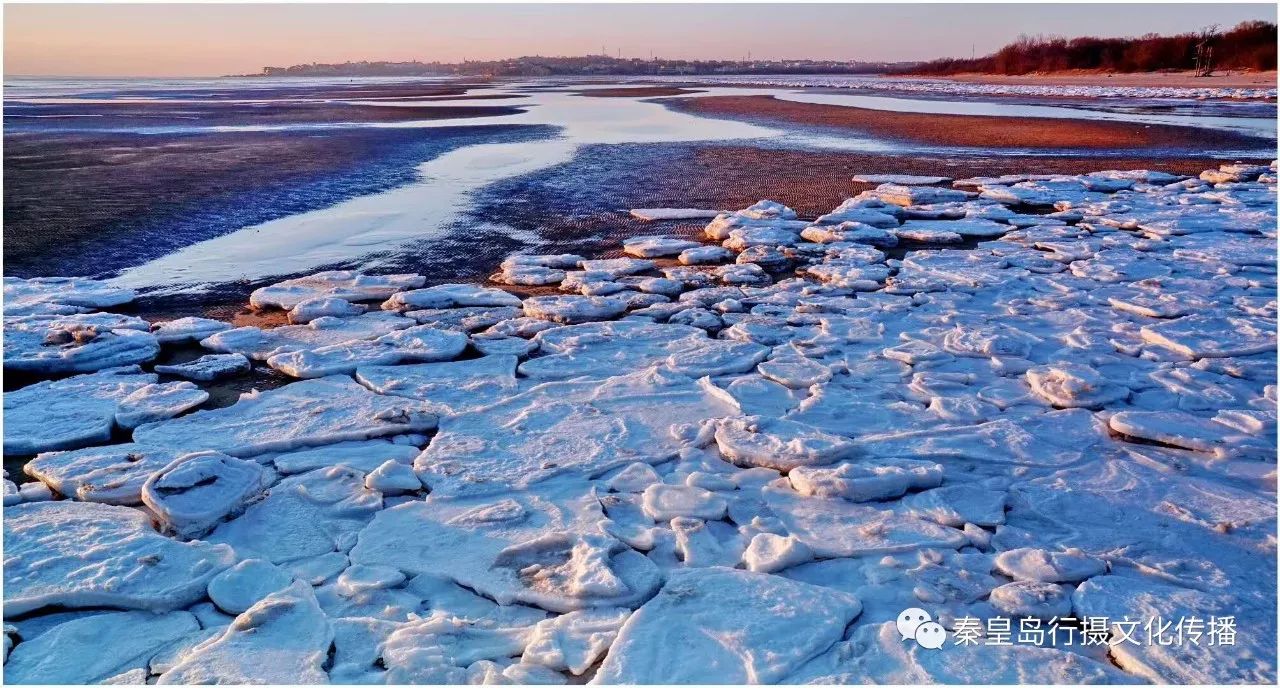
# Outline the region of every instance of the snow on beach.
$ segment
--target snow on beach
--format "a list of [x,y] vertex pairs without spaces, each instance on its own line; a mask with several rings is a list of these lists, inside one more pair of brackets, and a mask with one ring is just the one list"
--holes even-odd
[[[5,452],[34,480],[19,487],[5,475],[5,677],[8,682],[571,683],[1275,682],[1276,166],[1226,165],[1191,179],[1143,170],[954,182],[891,176],[812,222],[776,201],[715,215],[698,240],[655,235],[629,240],[625,258],[515,255],[503,262],[494,284],[537,285],[537,296],[469,284],[424,286],[424,277],[331,271],[288,280],[253,292],[254,308],[288,311],[290,324],[264,329],[190,318],[160,324],[102,311],[131,301],[133,292],[83,280],[5,278],[5,370],[53,378],[5,394]],[[249,366],[268,367],[297,381],[203,410],[207,380],[244,374]],[[927,611],[942,648],[899,636],[902,612]],[[209,354],[188,364],[152,365],[165,349],[195,340]],[[1146,633],[1197,618],[1202,637],[1165,642]],[[1000,619],[1041,629],[1039,641],[998,642]],[[1093,643],[1069,632],[1066,618],[1095,619]],[[688,209],[648,209],[651,218],[692,217]]]
[[868,76],[788,75],[716,75],[691,77],[636,77],[631,80],[659,82],[696,82],[700,84],[793,87],[823,87],[855,90],[929,94],[934,95],[1110,98],[1169,99],[1274,99],[1277,95],[1277,88],[1222,86],[1193,87],[1189,86],[1153,86],[1047,83],[1043,84],[970,82],[940,78]]

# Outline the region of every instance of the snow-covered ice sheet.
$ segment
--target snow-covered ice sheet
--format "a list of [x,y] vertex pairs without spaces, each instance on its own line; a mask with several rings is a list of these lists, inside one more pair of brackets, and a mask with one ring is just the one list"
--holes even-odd
[[[1193,179],[1146,170],[959,180],[957,188],[892,176],[811,222],[773,200],[711,217],[700,237],[637,236],[625,258],[519,254],[507,258],[490,285],[424,285],[421,277],[325,273],[263,288],[257,307],[297,309],[299,324],[229,329],[206,319],[159,324],[101,311],[133,296],[88,280],[6,282],[9,328],[45,331],[53,348],[91,343],[109,332],[133,332],[167,347],[202,336],[203,347],[234,357],[185,366],[125,367],[31,384],[5,394],[5,450],[36,483],[5,474],[6,677],[112,682],[812,682],[1271,683],[1276,677],[1276,191],[1271,167],[1231,163]],[[1006,645],[958,642],[972,623],[1108,616],[1112,631],[1123,618],[1233,617],[1234,644]],[[241,375],[251,358],[318,379],[294,381],[211,410],[188,411],[204,391],[156,377]],[[935,651],[901,639],[895,621],[908,608],[929,613],[945,646]],[[31,339],[14,351],[31,360],[47,344]],[[542,285],[526,298],[500,284]]]
[[196,412],[180,418],[143,425],[134,431],[134,439],[140,443],[191,450],[214,450],[240,457],[245,457],[340,442],[431,430],[436,427],[437,417],[415,401],[373,394],[346,376],[334,376],[300,382],[273,390],[243,396],[236,404],[223,408]]
[[184,608],[202,600],[208,580],[235,560],[229,547],[200,542],[182,543],[157,534],[145,513],[128,507],[76,501],[56,501],[6,507],[4,515],[5,564],[4,569],[4,612],[7,617],[53,605],[65,607],[113,607],[158,612]]

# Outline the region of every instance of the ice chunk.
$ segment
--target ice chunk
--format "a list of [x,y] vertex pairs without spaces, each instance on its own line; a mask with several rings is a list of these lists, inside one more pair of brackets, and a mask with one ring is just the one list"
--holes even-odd
[[491,355],[479,358],[459,361],[390,366],[363,366],[357,369],[356,378],[361,384],[378,393],[423,400],[425,408],[440,415],[452,415],[476,409],[501,400],[516,392],[515,369],[519,359],[510,355]]
[[924,226],[917,226],[909,227],[905,226],[892,231],[898,240],[929,244],[963,244],[964,238],[961,234],[940,227]]
[[692,219],[714,218],[724,211],[689,208],[640,208],[630,210],[630,215],[637,219],[645,221],[658,221]]
[[678,255],[678,260],[681,264],[688,265],[713,264],[727,261],[732,257],[732,253],[727,249],[719,246],[699,246],[685,249]]
[[795,537],[766,533],[756,533],[743,554],[743,563],[749,571],[772,573],[812,560],[813,554],[809,547]]
[[1067,362],[1059,362],[1049,365],[1032,368],[1025,373],[1027,380],[1034,392],[1057,408],[1098,408],[1128,398],[1130,391],[1127,387],[1113,383],[1093,368],[1082,364]]
[[374,338],[413,326],[415,321],[393,313],[375,312],[357,316],[341,318],[321,317],[305,325],[293,325],[264,330],[254,327],[245,327],[219,332],[201,341],[203,347],[221,353],[240,353],[252,359],[264,361],[276,354],[318,348]]
[[681,345],[676,351],[666,358],[665,365],[675,372],[692,377],[714,376],[748,372],[757,366],[768,354],[768,348],[754,343],[717,340],[708,340],[691,345]]
[[502,264],[503,268],[518,266],[540,266],[561,269],[570,269],[579,267],[585,259],[581,256],[574,254],[545,254],[541,255],[525,254],[512,254],[505,259]]
[[627,620],[593,681],[600,684],[753,683],[775,683],[840,639],[847,624],[861,612],[861,605],[854,596],[770,575],[718,567],[675,570],[658,594]]
[[1110,417],[1109,426],[1115,431],[1129,436],[1198,451],[1212,452],[1225,449],[1228,445],[1249,442],[1248,438],[1229,426],[1207,419],[1178,411],[1123,411]]
[[760,363],[757,368],[762,376],[793,389],[802,389],[831,380],[832,373],[829,367],[807,357],[797,349],[791,348],[775,349],[773,356],[768,360]]
[[998,237],[1013,230],[1009,225],[996,223],[990,220],[978,218],[951,220],[908,220],[900,227],[895,230],[899,237],[910,238],[912,234],[923,232],[930,234],[937,233],[952,233],[964,237],[989,238]]
[[544,666],[556,671],[569,671],[576,676],[580,676],[608,651],[622,625],[631,614],[630,609],[605,607],[571,612],[539,622],[532,631],[522,657],[523,662]]
[[194,317],[182,317],[174,320],[154,323],[151,329],[152,333],[161,344],[202,340],[218,332],[231,329],[232,325],[223,321],[206,318]]
[[723,419],[716,425],[715,438],[721,454],[726,460],[744,467],[766,467],[785,472],[801,466],[825,465],[856,456],[860,453],[856,445],[848,439],[826,433],[814,427],[790,420],[753,416]]
[[293,474],[340,465],[364,472],[372,471],[386,461],[391,460],[410,465],[420,450],[416,446],[396,444],[384,439],[371,440],[342,442],[274,455],[256,457],[261,461],[273,460],[277,470],[284,474]]
[[[1093,578],[1080,585],[1074,594],[1074,609],[1078,617],[1097,616],[1109,619],[1113,635],[1124,632],[1118,623],[1126,619],[1161,619],[1162,624],[1179,619],[1199,618],[1207,625],[1210,619],[1232,618],[1238,631],[1231,645],[1209,644],[1203,636],[1200,643],[1117,642],[1109,649],[1116,665],[1148,681],[1160,683],[1268,683],[1274,679],[1276,669],[1274,659],[1275,622],[1273,609],[1255,609],[1242,604],[1238,596],[1203,591],[1134,575],[1108,575]],[[1167,631],[1162,637],[1171,638]]]
[[403,362],[424,362],[450,360],[458,356],[469,345],[469,339],[464,333],[422,325],[383,335],[374,340],[363,340],[305,350],[293,351],[275,354],[267,359],[268,365],[291,376],[301,378],[313,378],[353,373],[360,365],[392,365]]
[[787,682],[831,685],[869,683],[889,685],[970,684],[1004,685],[1060,682],[1078,684],[1115,684],[1136,683],[1135,679],[1106,662],[1091,659],[1081,652],[1012,642],[1006,645],[997,645],[980,639],[973,643],[960,644],[951,640],[939,651],[926,649],[913,642],[904,642],[894,622],[858,626],[851,640],[836,645],[788,677]]
[[363,473],[339,466],[285,478],[271,488],[264,499],[249,506],[241,516],[220,525],[204,539],[232,545],[240,556],[261,558],[277,564],[349,550],[355,541],[356,535],[382,507],[381,494],[365,487]]
[[970,484],[958,484],[931,489],[909,497],[903,500],[908,512],[937,523],[958,528],[967,523],[983,526],[995,526],[1005,522],[1004,512],[1007,495],[1004,491],[989,489]]
[[995,566],[1000,572],[1017,580],[1033,581],[1049,583],[1076,583],[1105,572],[1107,567],[1105,561],[1085,554],[1080,549],[1069,549],[1065,551],[1050,551],[1038,548],[1018,548],[1000,553],[995,559]]
[[261,466],[256,462],[237,459],[215,452],[200,452],[181,457],[150,476],[142,487],[141,499],[158,517],[165,526],[185,538],[198,537],[210,529],[222,519],[239,512],[243,505],[264,488],[267,477]]
[[28,279],[6,276],[3,280],[3,287],[5,315],[21,315],[29,313],[51,312],[50,307],[61,306],[76,308],[101,309],[130,303],[137,296],[133,290],[111,286],[104,282],[76,277],[45,277]]
[[340,594],[352,596],[371,590],[395,588],[406,580],[405,574],[397,569],[391,567],[355,565],[343,572],[337,582],[337,588]]
[[34,638],[25,640],[15,648],[4,665],[4,681],[10,685],[29,684],[91,684],[108,682],[111,678],[128,671],[141,670],[143,680],[150,658],[167,645],[187,635],[198,631],[200,627],[195,617],[188,612],[173,612],[162,614],[133,611],[100,614],[65,622]]
[[[425,619],[411,621],[392,632],[379,648],[381,663],[387,669],[385,680],[392,684],[450,684],[537,683],[547,681],[551,678],[529,669],[540,670],[563,680],[562,676],[540,666],[509,664],[511,657],[521,654],[529,633],[529,628],[505,623],[477,623],[471,620],[437,613]],[[517,666],[525,668],[522,673],[512,673],[516,678],[507,677],[506,672]]]
[[123,505],[140,505],[142,485],[151,474],[172,462],[181,452],[167,449],[131,443],[40,454],[24,466],[24,472],[41,481],[60,494],[77,500]]
[[442,493],[504,491],[568,473],[591,477],[634,462],[659,463],[675,456],[682,444],[668,432],[672,425],[736,413],[736,406],[715,391],[686,377],[660,369],[650,369],[603,380],[584,379],[565,382],[545,383],[493,405],[465,414],[445,418],[435,439],[414,463],[420,477],[434,490]]
[[923,340],[914,339],[901,344],[883,349],[882,355],[890,359],[900,361],[913,366],[950,360],[952,356],[935,345]]
[[855,221],[847,221],[836,224],[817,224],[808,226],[801,231],[801,238],[821,244],[835,244],[852,243],[883,247],[897,246],[898,240],[896,233],[897,221],[890,216],[886,216],[892,223],[889,228],[874,226]]
[[1143,340],[1169,348],[1194,358],[1242,356],[1276,350],[1276,331],[1274,325],[1258,319],[1248,318],[1225,317],[1213,314],[1195,314],[1144,326],[1141,330]]
[[422,485],[410,466],[393,460],[389,460],[380,465],[366,476],[365,484],[369,489],[378,491],[387,496],[396,495],[408,492],[415,492],[421,489]]
[[788,478],[794,489],[802,495],[822,497],[837,497],[857,502],[886,500],[903,495],[906,491],[938,487],[943,481],[943,466],[929,461],[906,459],[879,459],[871,462],[861,463],[843,463],[834,467],[819,467],[801,466],[788,472]]
[[159,355],[160,346],[155,336],[148,332],[131,329],[80,325],[63,317],[49,318],[31,316],[27,317],[4,317],[4,366],[6,370],[52,375],[89,372],[147,362]]
[[11,617],[46,606],[81,607],[105,606],[161,612],[186,607],[202,598],[209,579],[234,562],[232,549],[202,542],[181,543],[156,533],[145,513],[126,507],[76,501],[58,501],[24,504],[5,508],[4,519],[4,615]]
[[133,429],[145,423],[160,421],[173,417],[198,406],[208,400],[209,394],[190,382],[153,383],[137,390],[121,400],[117,408],[115,419],[117,425],[125,429]]
[[999,586],[991,591],[990,602],[995,609],[1005,615],[1017,618],[1029,617],[1047,620],[1056,617],[1065,617],[1070,615],[1072,609],[1071,600],[1071,588],[1056,584],[1033,581],[1016,581]]
[[644,236],[627,239],[623,243],[623,251],[629,255],[641,258],[652,258],[676,255],[687,249],[699,247],[699,242],[670,237],[654,236]]
[[861,556],[910,551],[923,548],[959,548],[968,542],[959,530],[938,525],[911,515],[848,502],[844,500],[800,496],[789,490],[766,487],[763,492],[766,503],[782,522],[787,531],[809,547],[818,558]]
[[959,324],[945,335],[942,347],[948,352],[958,356],[977,357],[1009,357],[1024,358],[1029,355],[1032,346],[1039,341],[1036,337],[1011,327],[995,323],[968,324]]
[[737,214],[747,218],[760,220],[773,219],[794,220],[797,216],[796,211],[781,203],[770,200],[761,200],[745,209],[737,211]]
[[952,181],[951,177],[917,175],[895,174],[860,174],[853,177],[852,181],[856,183],[888,184],[908,186],[915,185],[931,185],[948,183]]
[[251,369],[251,364],[247,357],[238,353],[229,354],[209,354],[185,363],[154,366],[154,371],[159,374],[173,375],[192,380],[210,381],[223,377],[245,373]]
[[626,311],[626,302],[617,298],[593,296],[536,296],[524,300],[524,312],[526,316],[568,324],[575,324],[593,321],[614,319]]
[[211,579],[208,586],[209,597],[218,607],[229,614],[238,615],[244,612],[271,594],[286,588],[292,583],[293,579],[290,575],[271,563],[261,559],[245,559]]
[[1048,466],[1072,464],[1080,460],[1105,438],[1103,429],[1095,420],[1092,413],[1083,409],[1072,409],[1015,419],[1006,417],[973,426],[936,428],[886,434],[863,438],[869,453],[881,456],[910,457],[934,460],[949,459]]
[[195,648],[174,667],[160,677],[159,684],[219,683],[223,684],[250,683],[305,684],[328,683],[324,667],[333,637],[332,627],[318,605],[312,587],[302,582],[296,583],[267,597],[236,618],[235,622],[220,636]]
[[451,283],[438,285],[426,288],[396,293],[381,305],[384,310],[437,309],[459,307],[520,307],[522,302],[519,297],[501,289],[480,287],[476,285]]
[[633,607],[649,597],[661,581],[654,563],[602,531],[603,514],[596,496],[577,487],[522,491],[502,497],[409,502],[381,511],[363,532],[351,554],[352,563],[394,567],[412,574],[429,573],[443,575],[502,604],[524,603],[559,612],[602,606]]
[[297,324],[305,324],[322,317],[348,317],[362,314],[368,310],[366,306],[352,303],[344,299],[333,297],[321,297],[304,300],[298,303],[288,311],[289,322]]
[[328,297],[349,300],[385,299],[398,291],[421,287],[426,280],[421,276],[412,274],[368,275],[352,271],[339,270],[318,273],[308,276],[287,280],[255,290],[250,296],[250,304],[256,308],[277,308],[288,310],[309,299]]
[[904,207],[945,202],[962,201],[975,197],[974,193],[959,190],[924,186],[909,186],[898,184],[887,183],[879,185],[874,191],[866,192],[869,196],[890,204]]
[[863,292],[879,290],[891,272],[888,266],[876,264],[868,265],[829,261],[806,268],[805,273],[831,286]]
[[425,325],[429,325],[439,329],[454,330],[460,332],[472,332],[489,328],[508,320],[521,316],[523,311],[516,307],[505,306],[501,307],[471,307],[421,310],[409,311],[406,315]]
[[110,440],[120,402],[134,392],[155,382],[158,376],[142,373],[136,368],[123,368],[39,383],[4,394],[4,455],[29,454],[62,449],[72,449]]
[[646,514],[651,518],[658,521],[667,521],[681,517],[708,520],[716,520],[724,517],[727,506],[726,499],[700,487],[659,484],[649,485],[643,492],[643,507]]
[[520,358],[525,358],[538,349],[538,343],[529,340],[513,336],[496,336],[476,334],[472,336],[471,342],[475,349],[487,356],[503,356],[508,355]]
[[298,382],[272,390],[242,397],[236,404],[224,408],[200,411],[175,419],[143,425],[134,431],[134,439],[143,444],[192,450],[209,449],[240,457],[246,457],[345,441],[432,430],[436,425],[436,416],[425,411],[422,403],[374,394],[349,378],[336,376]]
[[616,258],[612,259],[584,260],[581,264],[581,268],[586,271],[607,273],[610,277],[615,279],[619,277],[646,272],[653,269],[656,264],[651,260],[632,258]]
[[502,271],[491,276],[491,280],[497,283],[520,286],[541,286],[559,283],[567,276],[563,270],[537,265],[511,265],[504,267]]

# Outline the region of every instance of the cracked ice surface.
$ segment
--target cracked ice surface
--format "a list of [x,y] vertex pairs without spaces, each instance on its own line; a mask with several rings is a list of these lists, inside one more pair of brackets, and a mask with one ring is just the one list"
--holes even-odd
[[[5,451],[35,483],[5,482],[5,676],[11,682],[878,683],[1268,683],[1276,681],[1276,197],[1274,168],[1229,164],[1193,179],[1146,170],[959,180],[872,176],[883,183],[813,220],[771,200],[713,216],[700,237],[641,236],[622,247],[635,258],[511,255],[488,285],[424,285],[422,276],[327,272],[258,289],[253,307],[293,312],[294,325],[233,328],[205,318],[156,323],[104,311],[134,296],[84,279],[6,280],[6,369],[51,378],[5,394]],[[1128,620],[1234,617],[1233,644],[955,645],[956,631],[971,620],[1057,617]],[[205,403],[208,378],[238,379],[267,365],[301,379],[224,404]],[[950,635],[941,651],[901,641],[893,621],[909,607],[924,608]],[[156,355],[194,340],[218,357],[152,367]],[[501,284],[539,285],[538,295],[521,299]],[[157,373],[182,375],[198,384],[160,382]]]

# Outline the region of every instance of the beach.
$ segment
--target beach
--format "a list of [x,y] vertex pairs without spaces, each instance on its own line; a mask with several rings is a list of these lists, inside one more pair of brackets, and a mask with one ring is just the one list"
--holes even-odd
[[1156,87],[1198,88],[1202,87],[1235,88],[1274,88],[1277,82],[1277,73],[1273,71],[1218,71],[1208,76],[1197,76],[1194,71],[1150,72],[1131,73],[1084,71],[1070,71],[1024,75],[960,74],[926,78],[936,78],[961,82],[989,84],[1038,85]]
[[1237,148],[1250,143],[1247,138],[1227,132],[1216,132],[1180,127],[1098,121],[1002,117],[958,116],[865,109],[848,106],[790,102],[767,96],[725,96],[682,100],[679,104],[690,112],[712,117],[724,117],[807,126],[848,129],[884,138],[935,145],[977,148],[1100,149],[1110,152],[1149,149],[1171,149],[1192,150]]

